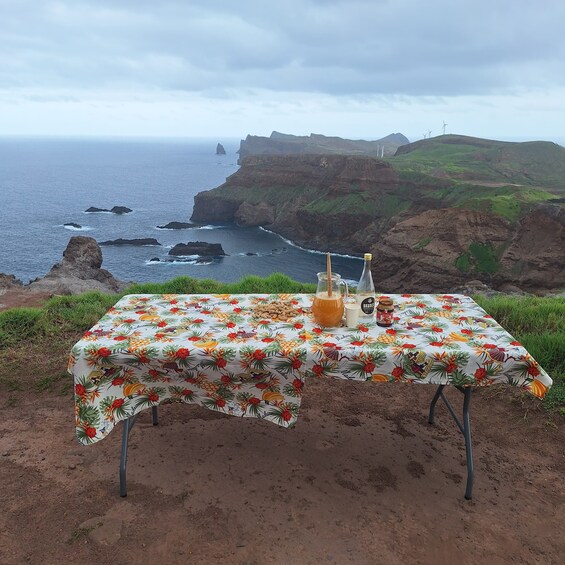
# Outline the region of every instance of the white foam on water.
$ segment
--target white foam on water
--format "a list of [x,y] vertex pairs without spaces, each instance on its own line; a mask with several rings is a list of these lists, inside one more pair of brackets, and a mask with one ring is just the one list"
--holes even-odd
[[202,230],[206,230],[223,229],[228,227],[229,226],[221,225],[206,225],[202,226],[197,226],[189,228],[187,229]]
[[196,259],[190,259],[188,260],[163,260],[157,261],[147,260],[143,263],[146,265],[162,265],[166,266],[173,265],[187,265],[204,266],[209,265],[214,263],[214,260],[207,261],[203,261]]
[[[297,244],[275,232],[267,229],[259,225],[259,229],[263,231],[274,235],[278,237],[288,244],[303,251],[314,254],[326,255],[326,252],[305,248]],[[359,257],[346,254],[335,253],[331,253],[332,256],[340,257],[350,259],[355,259],[363,261],[364,259],[363,257]]]

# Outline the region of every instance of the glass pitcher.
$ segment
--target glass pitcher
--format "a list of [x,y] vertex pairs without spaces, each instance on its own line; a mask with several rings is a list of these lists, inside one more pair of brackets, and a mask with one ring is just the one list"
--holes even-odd
[[328,279],[326,271],[317,273],[318,280],[317,291],[312,306],[312,314],[314,319],[320,326],[327,327],[339,327],[343,316],[344,308],[344,302],[348,296],[348,287],[346,282],[342,280],[340,275],[336,273],[331,273],[331,297],[328,292]]

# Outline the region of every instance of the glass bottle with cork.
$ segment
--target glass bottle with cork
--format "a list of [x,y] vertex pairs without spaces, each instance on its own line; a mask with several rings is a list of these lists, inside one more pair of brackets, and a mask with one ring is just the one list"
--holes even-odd
[[365,324],[375,324],[375,288],[371,272],[372,253],[365,253],[364,258],[365,262],[361,277],[358,284],[356,294],[356,301],[360,308],[359,317],[359,321]]

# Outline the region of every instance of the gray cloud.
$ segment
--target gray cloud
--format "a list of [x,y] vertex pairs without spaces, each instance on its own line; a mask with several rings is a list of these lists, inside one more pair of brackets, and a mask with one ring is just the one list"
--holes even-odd
[[250,88],[348,95],[392,94],[426,95],[493,94],[532,86],[545,87],[565,85],[565,46],[561,38],[565,6],[560,0],[546,0],[540,3],[523,0],[437,0],[325,1],[321,0],[253,1],[120,1],[100,0],[96,2],[62,0],[50,2],[0,0],[0,88],[85,88],[174,89],[203,92]]

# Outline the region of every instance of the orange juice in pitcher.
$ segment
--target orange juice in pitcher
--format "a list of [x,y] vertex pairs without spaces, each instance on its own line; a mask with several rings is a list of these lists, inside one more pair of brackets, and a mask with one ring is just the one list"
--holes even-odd
[[[329,286],[327,272],[321,272],[317,274],[318,278],[318,288],[312,306],[312,314],[314,319],[320,326],[327,327],[339,327],[344,313],[344,297],[347,298],[347,285],[337,273],[331,273],[331,278]],[[342,294],[343,287],[345,289]]]

